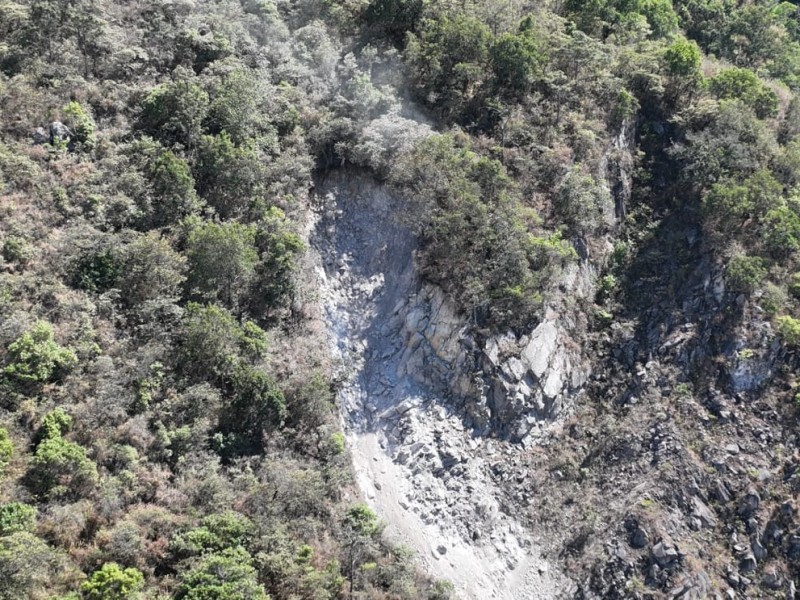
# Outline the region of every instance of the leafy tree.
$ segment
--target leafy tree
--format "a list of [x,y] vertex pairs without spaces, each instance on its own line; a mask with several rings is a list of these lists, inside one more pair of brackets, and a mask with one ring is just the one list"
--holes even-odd
[[414,32],[422,16],[425,5],[425,0],[372,0],[363,12],[362,19],[374,36],[380,38],[388,38],[397,48],[405,44],[407,32]]
[[219,552],[206,554],[193,562],[188,570],[181,575],[180,582],[175,600],[270,600],[262,585],[258,583],[256,570],[252,565],[252,558],[243,547],[225,548]]
[[75,367],[77,363],[77,358],[74,352],[57,344],[53,338],[53,330],[51,325],[44,321],[38,321],[30,330],[26,332],[10,345],[8,349],[8,365],[5,369],[5,374],[12,379],[24,382],[43,383],[51,381]]
[[489,28],[483,23],[473,18],[458,15],[452,18],[448,16],[426,21],[418,34],[409,34],[406,56],[420,100],[430,105],[434,104],[448,118],[459,117],[463,119],[473,115],[467,109],[488,73],[489,51],[492,37]]
[[117,283],[123,304],[129,308],[146,308],[166,302],[175,302],[180,296],[180,287],[185,282],[186,259],[172,248],[167,240],[152,232],[137,238],[120,250],[122,268]]
[[63,408],[59,407],[45,415],[43,419],[36,436],[37,442],[47,439],[61,437],[71,429],[73,422],[72,418]]
[[239,361],[253,362],[259,360],[266,350],[266,333],[251,321],[240,325],[228,311],[216,305],[203,306],[192,302],[187,307],[186,315],[179,339],[181,362],[181,367],[185,372],[203,377],[211,381],[221,382],[229,378]]
[[792,207],[782,206],[768,212],[764,218],[762,234],[767,249],[775,258],[786,258],[800,251],[800,217]]
[[571,231],[579,235],[585,235],[593,232],[603,225],[612,209],[612,200],[607,190],[602,187],[590,176],[584,173],[577,165],[566,176],[557,190],[554,200],[554,207],[562,221],[569,227]]
[[770,117],[777,114],[778,104],[778,99],[776,94],[762,83],[756,75],[748,69],[730,68],[722,71],[710,80],[710,88],[719,98],[728,100],[735,99],[741,101],[752,108],[760,118]]
[[119,258],[113,250],[109,249],[99,252],[93,252],[80,257],[75,266],[73,280],[75,286],[91,292],[104,292],[114,287],[121,272],[121,266]]
[[138,592],[144,587],[144,575],[138,570],[134,568],[121,568],[117,563],[106,563],[92,574],[81,586],[83,597],[87,600],[135,600],[140,597]]
[[220,552],[226,549],[239,546],[246,547],[253,537],[253,524],[246,516],[231,510],[225,512],[210,515],[204,518],[200,526],[175,536],[170,544],[173,552],[182,557],[189,557],[209,553]]
[[515,34],[507,33],[502,35],[493,42],[489,52],[492,66],[496,80],[501,89],[516,92],[524,92],[528,91],[535,78],[541,74],[541,70],[545,59],[539,43],[534,37],[534,32],[530,21],[526,21],[520,28],[520,32]]
[[168,145],[180,143],[187,147],[192,148],[200,138],[202,122],[206,117],[209,106],[209,95],[193,81],[191,76],[179,70],[173,82],[159,86],[152,90],[143,102],[140,120],[140,128],[152,136]]
[[175,224],[181,219],[198,211],[200,206],[195,190],[195,184],[188,163],[168,150],[161,153],[148,164],[148,175],[152,188],[152,201],[147,211],[148,215],[147,221],[150,226],[161,227]]
[[256,454],[263,451],[263,437],[265,433],[282,425],[286,417],[286,408],[284,396],[273,377],[259,368],[244,364],[238,364],[232,378],[233,398],[221,415],[220,426],[223,433],[228,436],[229,452],[240,454]]
[[256,277],[256,268],[259,258],[256,246],[256,227],[249,225],[245,225],[235,222],[220,223],[206,222],[194,228],[189,235],[187,243],[187,253],[190,269],[188,282],[189,288],[194,295],[221,302],[233,309],[238,309],[250,293],[250,286]]
[[726,269],[727,282],[733,291],[749,293],[755,290],[763,280],[767,273],[763,259],[759,257],[749,256],[741,253],[734,256],[729,262]]
[[36,525],[37,509],[30,505],[18,502],[14,502],[6,504],[0,505],[0,537],[8,536],[20,532],[32,533]]
[[200,141],[195,169],[198,192],[217,212],[221,218],[226,219],[245,215],[263,199],[265,178],[264,158],[260,156],[254,145],[236,146],[227,131],[223,131],[217,136],[203,136]]
[[269,91],[265,88],[264,77],[245,68],[241,68],[224,75],[214,89],[205,125],[210,134],[227,133],[234,144],[238,146],[246,145],[252,141],[264,149],[276,149],[277,141],[277,133],[270,123],[268,117],[270,108],[267,104],[267,95]]
[[0,600],[19,600],[23,598],[31,598],[42,597],[43,592],[55,584],[64,566],[63,557],[56,551],[52,549],[42,540],[31,533],[22,531],[0,537]]
[[96,464],[87,456],[85,448],[75,443],[66,440],[60,435],[46,438],[39,443],[30,464],[26,483],[33,493],[44,498],[54,498],[79,496],[94,487],[98,478]]
[[364,504],[357,504],[349,509],[343,521],[343,525],[347,544],[347,554],[348,576],[350,587],[350,597],[353,598],[357,570],[357,566],[369,552],[373,544],[384,528],[374,511]]
[[266,211],[258,222],[255,240],[260,259],[257,269],[256,287],[260,292],[254,295],[252,304],[254,314],[264,314],[286,306],[294,296],[294,274],[297,266],[296,262],[305,249],[303,241],[292,229],[291,223],[280,209],[273,207]]
[[699,73],[699,69],[701,64],[701,53],[699,47],[695,41],[690,41],[683,37],[679,37],[668,46],[665,52],[665,59],[668,69],[671,74],[683,77],[695,76]]

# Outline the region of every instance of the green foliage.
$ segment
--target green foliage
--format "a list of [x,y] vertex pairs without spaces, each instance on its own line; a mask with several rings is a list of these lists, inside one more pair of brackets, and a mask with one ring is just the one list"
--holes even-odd
[[415,30],[419,21],[422,16],[425,5],[425,0],[371,0],[363,13],[362,19],[373,35],[380,38],[385,37],[397,46],[402,46],[405,42],[407,33]]
[[675,31],[678,26],[678,19],[670,0],[567,0],[565,7],[568,13],[585,32],[596,35],[602,35],[608,27],[614,27],[624,29],[635,21],[635,16],[644,17],[654,37],[658,38],[667,36]]
[[87,455],[85,448],[73,442],[68,441],[59,435],[42,439],[38,445],[29,466],[26,482],[31,492],[43,498],[58,498],[79,496],[91,490],[96,484],[98,477],[96,465]]
[[30,533],[34,532],[36,525],[37,509],[30,505],[18,502],[14,502],[6,504],[0,505],[0,537],[8,536],[20,532],[25,532]]
[[43,597],[46,590],[55,587],[64,563],[63,557],[56,551],[52,549],[42,540],[31,533],[22,531],[0,537],[0,600],[16,600]]
[[250,287],[256,276],[256,268],[259,258],[256,246],[256,227],[235,222],[220,223],[206,222],[194,228],[189,235],[187,243],[187,255],[189,260],[190,272],[188,282],[190,289],[195,296],[211,300],[216,300],[235,310],[250,296]]
[[722,100],[739,100],[753,109],[760,118],[776,116],[778,108],[778,99],[776,93],[762,83],[752,70],[734,67],[723,70],[710,80],[710,89]]
[[252,559],[245,549],[239,547],[225,549],[219,552],[206,554],[197,559],[186,572],[181,575],[176,600],[270,600],[263,587],[258,583],[256,570],[252,565]]
[[743,254],[736,254],[729,262],[726,268],[726,278],[729,286],[733,291],[750,293],[760,286],[767,273],[764,262],[760,257],[750,256]]
[[101,292],[106,291],[114,286],[122,270],[122,266],[118,257],[114,251],[108,250],[101,252],[87,254],[80,258],[74,268],[73,282],[76,287],[93,292]]
[[467,117],[469,113],[468,108],[480,83],[486,78],[492,36],[488,27],[477,19],[461,15],[451,16],[442,15],[439,19],[426,20],[417,34],[409,34],[406,55],[407,62],[412,71],[415,90],[420,100],[439,109],[446,118]]
[[249,69],[243,68],[226,74],[215,88],[205,124],[206,129],[213,134],[226,133],[234,144],[240,146],[255,140],[258,145],[265,149],[275,149],[277,142],[277,133],[266,118],[270,107],[266,105],[267,95],[262,78]]
[[786,205],[769,211],[765,216],[762,235],[767,249],[775,258],[785,258],[796,253],[800,248],[800,217],[794,208]]
[[160,153],[148,166],[148,177],[151,183],[153,196],[151,205],[148,210],[147,224],[156,227],[173,225],[188,215],[195,214],[199,209],[200,205],[195,190],[195,183],[188,164],[172,152],[168,150]]
[[199,139],[202,131],[201,127],[209,109],[209,98],[207,93],[193,81],[189,74],[181,71],[173,82],[159,86],[151,91],[143,103],[139,126],[146,133],[168,145],[179,143],[192,148]]
[[89,112],[78,102],[72,101],[62,109],[65,124],[72,131],[74,138],[74,142],[78,143],[78,148],[85,150],[92,150],[95,145],[95,123],[93,118]]
[[43,419],[37,434],[38,441],[60,437],[67,433],[71,428],[73,423],[73,419],[63,408],[58,407],[46,415]]
[[679,37],[668,46],[665,55],[665,60],[670,73],[682,77],[690,77],[698,74],[701,63],[701,53],[699,47],[695,41]]
[[186,258],[174,250],[168,241],[155,232],[152,232],[138,237],[120,251],[122,258],[122,271],[118,277],[116,284],[121,294],[121,300],[124,306],[144,312],[155,309],[164,304],[176,301],[180,296],[180,289],[185,280]]
[[535,78],[541,75],[541,71],[545,58],[531,28],[522,28],[518,34],[507,33],[500,36],[491,44],[489,54],[494,75],[499,89],[511,92],[524,92],[528,91]]
[[785,343],[790,346],[796,346],[800,345],[800,320],[794,318],[790,316],[786,315],[777,318],[776,323],[778,333]]
[[394,183],[406,192],[412,203],[407,213],[411,225],[423,243],[422,265],[426,276],[444,287],[465,313],[481,314],[494,324],[509,326],[527,324],[534,318],[538,303],[539,282],[534,268],[542,257],[535,240],[526,230],[522,217],[516,210],[514,200],[515,190],[501,164],[457,146],[452,136],[434,136],[421,142],[400,160],[393,176]]
[[[13,455],[13,445],[7,430],[4,428],[0,427],[0,481],[4,473],[10,462]],[[2,521],[0,521],[0,532],[2,532]]]
[[221,218],[226,219],[246,215],[263,200],[265,179],[264,160],[253,143],[237,147],[226,130],[217,135],[213,136],[201,136],[195,168],[198,192],[217,212]]
[[610,194],[593,178],[582,171],[579,167],[575,167],[567,175],[558,188],[554,202],[554,207],[562,221],[567,225],[571,232],[580,235],[586,235],[594,232],[603,225],[612,205]]
[[266,211],[257,224],[256,238],[255,242],[260,256],[260,262],[258,266],[256,286],[260,292],[254,297],[253,312],[264,314],[287,305],[293,297],[295,289],[293,276],[295,272],[297,259],[301,256],[305,249],[303,241],[291,228],[291,224],[280,209],[273,207]]
[[78,361],[74,352],[57,344],[53,338],[53,330],[51,325],[44,321],[38,321],[30,330],[24,333],[8,347],[7,365],[4,372],[11,379],[23,382],[45,383],[56,379],[76,366]]
[[106,563],[92,574],[80,587],[85,600],[135,600],[140,597],[138,592],[144,587],[144,576],[140,571],[134,568],[121,568],[117,563]]
[[210,553],[221,552],[227,548],[246,547],[253,536],[253,524],[247,517],[233,511],[227,511],[223,513],[210,515],[204,518],[201,525],[175,536],[170,544],[173,552],[182,557],[195,556]]
[[241,325],[236,320],[227,310],[215,305],[204,306],[196,303],[190,303],[187,308],[180,338],[180,346],[181,366],[186,373],[202,377],[212,381],[221,382],[231,376],[237,364],[241,361],[252,362],[262,358],[267,346],[266,333],[255,324],[248,321]]
[[263,437],[265,433],[283,425],[286,417],[286,408],[284,396],[273,377],[259,368],[244,364],[238,364],[234,371],[232,380],[233,398],[222,414],[220,421],[220,428],[227,437],[227,453],[238,454],[255,454],[263,451]]

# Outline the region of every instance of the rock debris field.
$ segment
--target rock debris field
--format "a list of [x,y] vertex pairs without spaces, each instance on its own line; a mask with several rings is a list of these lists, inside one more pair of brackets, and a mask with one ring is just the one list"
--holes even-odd
[[342,173],[332,175],[317,188],[318,213],[312,243],[319,256],[318,272],[327,328],[343,382],[339,398],[344,426],[359,485],[366,500],[387,524],[387,535],[417,551],[423,568],[433,576],[453,582],[459,597],[471,600],[522,600],[558,597],[568,589],[568,582],[542,556],[529,533],[503,509],[501,492],[492,479],[491,465],[519,449],[502,441],[476,436],[449,400],[450,392],[442,387],[442,365],[430,348],[457,338],[463,323],[447,306],[440,291],[420,283],[413,266],[414,237],[393,218],[399,201],[382,186],[362,176]]

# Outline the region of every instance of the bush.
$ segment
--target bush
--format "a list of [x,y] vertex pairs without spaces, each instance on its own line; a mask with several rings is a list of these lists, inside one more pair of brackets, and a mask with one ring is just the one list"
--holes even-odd
[[220,428],[227,437],[228,453],[241,454],[257,454],[263,451],[263,437],[265,433],[282,426],[286,417],[286,408],[284,396],[273,377],[266,373],[262,369],[239,363],[234,372],[232,381],[233,397],[229,405],[223,410],[220,421]]
[[63,436],[71,429],[73,421],[72,417],[65,412],[63,408],[59,407],[50,412],[43,418],[42,423],[37,433],[37,443],[46,439],[50,439]]
[[782,316],[777,318],[776,324],[778,333],[786,344],[790,346],[796,346],[800,345],[800,320],[794,318],[790,316]]
[[30,464],[26,482],[32,493],[44,498],[54,498],[79,496],[94,487],[98,478],[96,466],[88,457],[84,447],[66,440],[59,435],[43,440],[37,447]]
[[253,323],[248,321],[241,325],[236,320],[227,310],[215,305],[204,306],[196,303],[189,303],[179,339],[181,366],[185,373],[199,376],[211,382],[221,383],[229,379],[238,364],[242,361],[253,362],[259,360],[264,354],[267,344],[265,332]]
[[204,518],[201,525],[186,532],[175,536],[170,544],[173,553],[180,557],[186,557],[195,556],[212,552],[220,552],[226,549],[239,546],[246,547],[253,536],[253,524],[247,517],[233,511],[227,511],[223,513],[210,515]]
[[44,321],[39,321],[28,331],[10,345],[8,349],[8,364],[4,371],[7,376],[13,379],[24,382],[45,383],[53,380],[66,373],[77,365],[77,357],[73,351],[58,345],[53,338],[53,330],[51,325]]
[[13,445],[6,429],[1,427],[0,428],[0,479],[3,475],[10,462],[13,455]]
[[219,224],[208,222],[200,225],[191,231],[187,244],[187,254],[190,266],[189,287],[193,295],[210,300],[216,300],[233,309],[237,309],[250,294],[250,286],[255,278],[259,258],[256,246],[256,227],[233,222]]
[[699,73],[701,62],[701,53],[699,47],[695,41],[680,37],[668,46],[664,56],[668,69],[671,74],[683,77],[690,77]]
[[122,568],[115,563],[106,563],[98,570],[93,573],[81,586],[83,597],[87,600],[133,600],[139,597],[139,592],[144,585],[144,575],[135,568]]
[[773,91],[762,83],[755,73],[748,69],[733,67],[722,71],[710,80],[710,88],[720,99],[731,100],[739,100],[753,109],[760,118],[771,117],[777,115],[778,105],[778,97]]
[[756,289],[767,274],[763,259],[743,254],[736,254],[729,262],[726,269],[726,274],[729,287],[736,292],[750,293]]
[[258,583],[256,570],[252,565],[252,559],[245,549],[238,547],[225,549],[220,552],[207,554],[195,561],[181,577],[176,599],[181,600],[270,600],[263,587]]
[[22,532],[32,533],[36,525],[37,509],[27,504],[16,502],[12,502],[4,505],[0,505],[0,537],[7,536],[15,533]]
[[65,125],[70,128],[73,134],[73,140],[78,144],[77,148],[84,150],[93,150],[95,143],[95,123],[90,113],[78,102],[72,101],[62,109]]
[[187,163],[172,152],[168,150],[159,154],[155,159],[150,161],[147,167],[147,175],[150,182],[153,197],[150,205],[147,210],[148,214],[147,224],[152,227],[160,227],[173,225],[185,217],[199,211],[200,204],[195,191],[195,182]]
[[158,87],[152,90],[143,103],[139,126],[150,135],[169,145],[180,143],[188,147],[194,147],[202,132],[201,125],[207,114],[209,105],[209,98],[207,93],[192,81],[192,76],[184,71],[179,71],[175,81]]
[[114,287],[122,270],[122,266],[115,252],[111,250],[88,254],[79,259],[74,269],[73,283],[76,287],[93,292],[103,292]]

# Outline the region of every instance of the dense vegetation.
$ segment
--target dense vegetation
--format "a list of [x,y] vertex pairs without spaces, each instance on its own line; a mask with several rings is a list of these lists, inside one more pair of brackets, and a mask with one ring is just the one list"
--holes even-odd
[[[614,297],[617,277],[656,227],[662,211],[677,209],[704,230],[706,249],[725,270],[728,290],[760,301],[788,344],[800,344],[800,99],[800,13],[793,2],[708,0],[602,0],[561,2],[380,0],[220,0],[214,1],[0,0],[0,594],[0,598],[209,599],[446,598],[449,587],[420,578],[407,551],[383,543],[378,518],[353,500],[349,467],[334,413],[335,390],[324,343],[308,330],[302,280],[303,231],[314,174],[346,163],[369,169],[408,197],[408,223],[419,237],[423,274],[446,290],[465,315],[484,328],[526,330],[536,323],[548,298],[558,294],[559,271],[606,250],[597,242],[613,230],[618,237],[600,299]],[[620,149],[612,140],[634,135],[637,150],[632,198],[619,191],[608,166]]]

